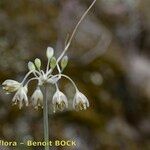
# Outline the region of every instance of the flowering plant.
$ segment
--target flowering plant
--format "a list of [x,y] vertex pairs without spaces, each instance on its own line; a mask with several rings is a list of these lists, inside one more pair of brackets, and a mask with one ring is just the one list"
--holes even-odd
[[[3,87],[3,88],[6,92],[8,94],[15,92],[17,93],[13,97],[12,101],[14,104],[18,104],[20,109],[22,108],[25,103],[26,107],[29,104],[27,95],[29,82],[36,80],[38,81],[37,84],[36,90],[34,92],[31,97],[31,102],[34,107],[34,108],[38,109],[38,107],[42,107],[43,108],[44,97],[42,92],[41,89],[42,86],[46,86],[49,84],[54,84],[56,87],[56,91],[53,97],[52,101],[54,112],[56,112],[56,110],[61,110],[61,111],[68,107],[68,103],[67,98],[64,94],[64,93],[59,90],[58,84],[59,80],[63,77],[69,79],[72,83],[75,88],[76,92],[73,102],[73,106],[79,110],[85,109],[89,106],[87,98],[80,92],[79,91],[73,80],[68,76],[62,73],[65,68],[67,65],[68,61],[68,57],[66,56],[62,57],[60,66],[58,62],[59,58],[57,60],[54,56],[54,51],[52,47],[48,47],[46,53],[48,60],[47,66],[45,71],[41,69],[41,60],[38,58],[35,59],[34,63],[30,61],[28,64],[28,67],[29,71],[26,75],[22,82],[20,83],[14,80],[9,79],[5,81],[2,83]],[[58,73],[54,75],[52,73],[56,66]],[[35,76],[27,80],[27,79],[31,73]]]
[[[53,96],[52,100],[53,110],[54,112],[59,111],[61,111],[68,107],[68,103],[67,98],[63,92],[59,90],[58,84],[59,80],[63,78],[67,78],[73,85],[75,89],[76,92],[73,101],[73,108],[77,110],[81,110],[86,109],[89,107],[89,102],[85,95],[79,91],[76,85],[72,79],[68,76],[64,74],[63,73],[63,72],[66,67],[68,63],[68,57],[64,55],[68,49],[75,34],[81,22],[95,3],[97,1],[95,0],[94,0],[92,4],[90,6],[85,12],[82,16],[65,45],[65,47],[63,51],[60,56],[56,59],[54,55],[54,50],[52,47],[48,47],[46,51],[46,55],[48,60],[47,62],[46,71],[41,68],[42,63],[40,59],[36,58],[32,63],[31,60],[28,64],[28,68],[29,70],[22,81],[23,82],[19,82],[14,80],[9,79],[5,80],[2,84],[3,88],[6,92],[6,94],[8,94],[16,92],[12,100],[13,104],[18,104],[19,108],[21,109],[24,105],[27,106],[29,105],[28,96],[27,97],[28,89],[28,83],[34,80],[37,80],[37,86],[31,97],[31,102],[34,108],[38,109],[38,107],[42,107],[43,108],[44,128],[44,140],[47,141],[49,140],[48,116],[48,109],[47,90],[47,86],[50,84],[54,84],[56,88],[56,91]],[[53,70],[57,69],[58,74],[53,74]],[[29,79],[28,78],[32,73],[35,76]],[[49,150],[49,146],[45,146],[45,150]],[[42,92],[41,87],[44,87],[44,93]]]

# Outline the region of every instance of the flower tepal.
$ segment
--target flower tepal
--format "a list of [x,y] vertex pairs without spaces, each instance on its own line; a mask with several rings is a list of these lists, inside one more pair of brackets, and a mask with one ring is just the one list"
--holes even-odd
[[37,107],[42,107],[43,109],[43,94],[41,90],[40,91],[40,87],[36,87],[38,88],[36,89],[31,97],[31,100],[34,108],[37,109],[39,108]]
[[5,80],[2,84],[3,88],[6,92],[8,94],[14,92],[18,90],[21,84],[18,82],[14,80],[8,79],[9,80]]
[[74,109],[79,110],[87,109],[88,106],[89,108],[89,102],[86,96],[82,93],[78,91],[77,91],[74,97],[73,104]]
[[12,100],[13,103],[16,104],[18,103],[19,107],[19,109],[21,109],[25,103],[26,106],[28,106],[29,103],[28,102],[27,92],[28,92],[26,85],[25,87],[20,87],[19,89],[14,96]]
[[56,110],[60,110],[61,111],[68,107],[68,103],[67,98],[64,94],[65,93],[62,93],[58,88],[54,95],[52,101],[54,112],[55,114]]

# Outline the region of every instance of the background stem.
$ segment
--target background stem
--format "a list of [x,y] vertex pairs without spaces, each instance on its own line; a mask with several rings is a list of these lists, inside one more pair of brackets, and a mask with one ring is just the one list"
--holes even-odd
[[97,0],[93,0],[92,4],[91,4],[81,17],[74,29],[71,35],[65,45],[65,47],[63,51],[57,60],[57,65],[58,63],[64,55],[68,49],[76,32],[79,26],[90,10],[94,5],[95,4]]
[[[48,119],[48,107],[47,92],[47,85],[44,85],[44,95],[43,110],[43,115],[44,123],[43,121],[44,125],[44,141],[47,142],[49,141],[49,134]],[[49,145],[47,146],[45,146],[45,150],[49,150]]]

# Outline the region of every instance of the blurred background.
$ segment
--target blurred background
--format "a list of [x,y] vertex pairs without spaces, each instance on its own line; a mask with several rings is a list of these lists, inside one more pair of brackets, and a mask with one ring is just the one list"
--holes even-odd
[[[75,140],[77,143],[77,147],[53,147],[52,150],[57,150],[61,149],[68,150],[150,150],[150,56],[150,27],[150,0],[97,0],[96,4],[82,23],[67,53],[69,57],[69,63],[64,73],[70,76],[76,83],[79,88],[88,98],[90,102],[90,107],[87,111],[76,112],[72,110],[71,104],[69,110],[61,113],[54,114],[49,111],[50,140],[63,139]],[[21,81],[27,71],[27,64],[29,60],[33,61],[37,57],[43,60],[43,67],[47,62],[45,54],[47,46],[54,46],[56,57],[62,52],[67,34],[72,32],[76,24],[83,13],[93,1],[91,0],[14,0],[0,0],[0,83],[9,78]],[[11,141],[24,141],[28,139],[43,140],[43,129],[42,110],[36,111],[31,106],[20,110],[15,106],[11,107],[11,102],[13,95],[5,95],[1,88],[0,93],[0,139]],[[60,82],[61,89],[68,97],[70,104],[75,92],[71,84],[65,80]],[[39,150],[44,149],[39,147],[33,148],[28,148],[24,146],[15,148],[7,148],[1,147],[0,150],[9,150],[14,149],[18,150],[31,149]],[[35,88],[34,83],[32,83],[29,95],[30,96]]]

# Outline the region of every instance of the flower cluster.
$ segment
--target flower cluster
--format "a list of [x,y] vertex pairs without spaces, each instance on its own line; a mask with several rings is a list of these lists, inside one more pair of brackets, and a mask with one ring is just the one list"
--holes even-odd
[[[54,50],[52,47],[48,47],[46,53],[48,60],[47,66],[45,71],[41,69],[41,60],[37,57],[34,62],[29,62],[28,65],[29,72],[25,75],[24,79],[20,83],[16,81],[9,79],[3,82],[2,84],[3,88],[6,92],[8,94],[15,92],[16,92],[12,100],[13,104],[18,104],[20,109],[24,106],[23,105],[27,106],[29,105],[28,96],[27,98],[28,89],[28,85],[30,81],[37,80],[38,82],[37,86],[34,92],[31,97],[31,102],[34,108],[38,109],[38,107],[43,107],[44,98],[41,88],[42,86],[46,86],[49,84],[54,84],[56,87],[56,91],[53,96],[52,100],[53,110],[55,112],[58,110],[62,111],[63,110],[68,107],[68,102],[67,98],[64,93],[59,90],[58,85],[59,80],[63,77],[66,78],[71,81],[71,82],[75,88],[76,92],[73,101],[73,108],[77,110],[81,110],[86,109],[89,107],[89,102],[85,95],[80,92],[72,79],[68,76],[62,73],[63,71],[66,67],[68,63],[68,57],[66,56],[60,55],[60,56],[57,60],[54,56]],[[52,74],[55,68],[57,69],[58,73],[54,75],[55,74]],[[31,74],[35,76],[29,79],[28,78]],[[58,62],[61,61],[60,63]]]

